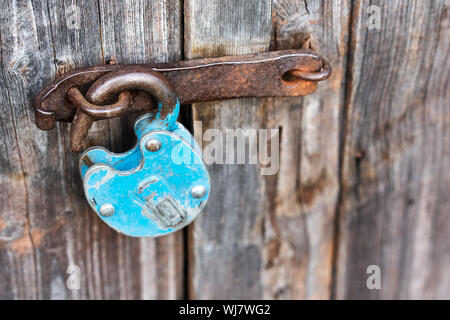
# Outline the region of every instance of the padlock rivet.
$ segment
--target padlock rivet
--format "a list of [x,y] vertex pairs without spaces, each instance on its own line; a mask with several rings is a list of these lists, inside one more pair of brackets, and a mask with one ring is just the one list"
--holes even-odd
[[100,207],[99,212],[102,216],[108,217],[111,216],[115,213],[115,209],[113,205],[111,204],[105,204]]
[[149,139],[145,144],[146,149],[149,151],[154,152],[158,151],[161,147],[161,142],[159,140],[155,139]]
[[201,185],[196,185],[198,186],[194,186],[191,190],[191,193],[192,197],[197,198],[202,198],[204,197],[206,193],[206,189],[205,187]]

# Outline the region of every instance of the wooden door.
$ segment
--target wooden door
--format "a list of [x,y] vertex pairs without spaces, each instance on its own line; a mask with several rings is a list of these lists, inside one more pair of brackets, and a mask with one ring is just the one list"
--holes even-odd
[[[447,166],[450,160],[450,99],[449,95],[450,1],[352,0],[217,0],[65,1],[3,0],[0,16],[1,68],[0,85],[0,202],[0,299],[169,299],[188,298],[343,299],[450,298],[450,175]],[[90,210],[84,198],[78,170],[78,155],[70,153],[68,141],[69,124],[59,124],[50,132],[40,131],[34,124],[32,98],[53,78],[77,67],[116,63],[162,62],[196,58],[253,53],[310,46],[331,62],[333,74],[314,94],[300,98],[252,98],[183,105],[181,121],[193,130],[195,121],[201,121],[203,129],[278,128],[280,153],[279,169],[275,175],[262,175],[258,165],[209,165],[213,192],[204,213],[191,227],[166,237],[155,239],[136,239],[123,236],[108,228]],[[133,117],[97,122],[90,134],[91,141],[119,152],[133,145],[132,129]],[[381,289],[368,289],[369,265],[380,268]],[[75,267],[81,279],[79,289],[67,285]]]

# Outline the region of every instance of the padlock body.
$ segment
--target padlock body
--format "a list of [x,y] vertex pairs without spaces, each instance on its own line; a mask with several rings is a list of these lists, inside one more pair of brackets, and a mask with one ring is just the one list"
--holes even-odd
[[[171,131],[154,129],[144,124],[150,123],[149,118],[144,116],[138,120],[135,126],[138,142],[134,148],[124,154],[114,154],[103,148],[96,147],[86,150],[81,157],[80,166],[86,198],[93,209],[104,222],[119,232],[130,236],[141,237],[155,237],[167,234],[180,229],[192,222],[199,214],[207,202],[210,191],[210,179],[199,148],[192,136],[181,124],[176,123]],[[158,142],[159,150],[148,149],[149,142]]]

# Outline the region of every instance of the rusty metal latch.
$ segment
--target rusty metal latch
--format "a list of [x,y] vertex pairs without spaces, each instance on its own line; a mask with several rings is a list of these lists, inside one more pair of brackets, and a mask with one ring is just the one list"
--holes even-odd
[[[210,178],[202,156],[202,151],[189,131],[176,121],[180,110],[180,103],[187,103],[241,97],[296,96],[309,94],[317,88],[317,81],[326,79],[331,73],[331,66],[314,52],[308,50],[271,52],[262,54],[183,61],[175,64],[141,65],[111,65],[76,69],[58,78],[39,93],[35,100],[36,124],[40,129],[51,130],[57,121],[73,121],[70,133],[70,149],[77,153],[85,149],[80,158],[80,171],[86,198],[91,207],[102,220],[113,229],[130,236],[141,237],[155,237],[169,234],[191,223],[202,211],[210,195]],[[117,154],[98,146],[87,148],[85,137],[95,120],[117,117],[129,112],[144,112],[135,123],[134,129],[138,143],[129,151]]]
[[[188,60],[170,64],[122,65],[118,64],[74,69],[53,81],[37,95],[34,102],[37,127],[43,130],[51,130],[57,121],[68,122],[73,121],[71,132],[71,151],[80,152],[86,147],[84,140],[90,127],[95,120],[117,117],[129,112],[152,110],[155,106],[153,96],[157,87],[170,83],[182,104],[242,97],[267,97],[300,96],[312,93],[317,88],[317,82],[327,79],[331,73],[331,67],[327,61],[312,50],[287,50],[259,54]],[[135,78],[133,84],[124,85],[133,75],[135,71],[145,69],[154,76],[152,84],[146,88],[139,87]],[[99,101],[95,95],[104,95]]]

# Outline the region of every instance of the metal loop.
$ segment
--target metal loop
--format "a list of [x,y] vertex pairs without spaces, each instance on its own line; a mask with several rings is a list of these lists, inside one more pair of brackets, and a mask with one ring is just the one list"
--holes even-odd
[[121,91],[137,89],[146,91],[156,98],[163,106],[163,114],[167,114],[175,108],[178,99],[174,88],[167,78],[160,73],[148,68],[141,66],[128,66],[109,73],[99,78],[89,89],[85,97],[94,104],[102,104],[108,101]]
[[298,70],[290,70],[289,73],[296,77],[297,77],[303,80],[310,81],[321,81],[326,80],[330,76],[332,72],[332,68],[328,61],[322,58],[322,68],[318,71],[310,72]]
[[119,116],[131,106],[133,99],[129,91],[123,91],[119,93],[118,100],[116,103],[109,105],[96,105],[89,102],[83,95],[78,88],[75,87],[68,90],[67,95],[68,100],[78,109],[87,115],[95,119],[103,119],[115,117]]
[[[110,118],[119,116],[124,112],[133,107],[133,98],[127,90],[138,89],[146,91],[156,98],[160,103],[158,110],[158,122],[165,123],[170,127],[170,121],[174,122],[178,114],[179,106],[177,96],[173,87],[167,78],[161,74],[148,68],[140,66],[129,66],[109,73],[99,78],[89,89],[85,98],[77,88],[71,88],[67,93],[67,97],[74,105],[77,109],[71,128],[70,135],[70,146],[72,151],[79,152],[83,150],[86,146],[85,139],[95,119]],[[100,105],[108,102],[118,94],[118,102],[108,105]]]

